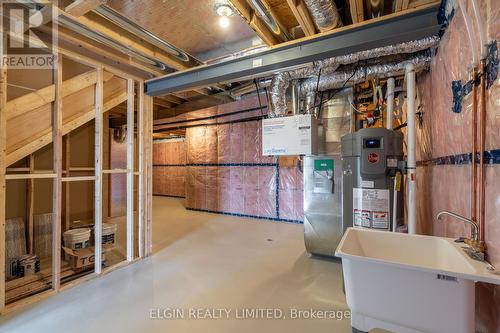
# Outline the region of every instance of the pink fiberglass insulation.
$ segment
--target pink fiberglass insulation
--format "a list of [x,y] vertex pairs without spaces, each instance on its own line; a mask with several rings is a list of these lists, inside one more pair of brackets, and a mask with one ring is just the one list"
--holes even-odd
[[180,197],[185,197],[185,175],[186,153],[186,143],[182,140],[162,140],[160,141],[155,141],[153,145],[153,195],[160,195]]
[[[422,126],[417,127],[417,161],[434,160],[441,157],[470,153],[472,149],[471,141],[472,93],[463,96],[460,113],[452,113],[453,97],[451,86],[452,81],[460,80],[463,86],[470,78],[468,73],[472,58],[463,16],[456,7],[454,16],[441,41],[429,73],[419,76],[417,81],[421,109],[424,115]],[[458,221],[448,218],[438,221],[435,216],[439,211],[448,210],[467,217],[471,216],[471,203],[470,188],[471,164],[448,164],[442,165],[428,164],[417,167],[417,219],[419,232],[449,237],[470,236],[470,228]],[[485,240],[487,247],[487,259],[493,266],[500,267],[500,225],[497,220],[500,209],[500,165],[491,163],[485,166],[486,199],[485,204]],[[478,283],[476,287],[476,330],[484,332],[500,332],[500,286]],[[486,127],[485,150],[500,150],[500,81],[498,77],[486,93]],[[481,10],[483,22],[487,25],[487,33],[489,41],[500,41],[500,1],[478,0]],[[466,2],[467,12],[475,20],[470,2]],[[479,47],[478,38],[474,36],[475,47]],[[475,23],[473,35],[478,36]]]

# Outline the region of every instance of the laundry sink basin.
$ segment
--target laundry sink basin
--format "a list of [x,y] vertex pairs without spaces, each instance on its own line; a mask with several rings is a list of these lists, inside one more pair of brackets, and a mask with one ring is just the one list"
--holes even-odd
[[380,328],[400,333],[438,332],[474,332],[474,300],[475,296],[474,282],[479,281],[500,284],[500,276],[488,263],[471,259],[463,250],[466,245],[448,238],[387,232],[355,228],[348,228],[336,250],[336,255],[342,259],[347,302],[352,312],[352,326],[361,331],[368,331],[375,328]]

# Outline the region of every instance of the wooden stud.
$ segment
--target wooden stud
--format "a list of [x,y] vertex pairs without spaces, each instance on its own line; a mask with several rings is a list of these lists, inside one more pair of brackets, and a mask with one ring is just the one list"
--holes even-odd
[[134,100],[134,92],[135,84],[132,79],[128,79],[127,82],[128,99],[127,104],[127,178],[126,185],[127,205],[126,210],[127,218],[126,216],[127,232],[127,260],[130,261],[134,259],[134,173],[134,108],[135,105]]
[[95,264],[94,271],[96,274],[100,274],[102,270],[102,213],[103,205],[102,201],[103,171],[102,173],[103,165],[103,71],[102,67],[97,69],[97,75],[95,95],[95,177],[95,203],[94,207],[95,213],[94,221],[95,247]]
[[5,176],[6,181],[7,180],[18,180],[37,179],[53,179],[57,178],[57,174],[55,173],[33,173],[31,174],[9,174]]
[[[302,0],[287,0],[288,5],[297,20],[305,35],[306,36],[311,36],[316,33],[316,29],[313,21],[311,17],[310,13],[305,4]],[[351,4],[352,4],[353,0],[350,0]]]
[[146,167],[145,158],[146,156],[144,152],[145,148],[146,140],[145,134],[146,128],[145,116],[144,111],[145,107],[144,90],[144,82],[140,81],[138,85],[138,118],[137,122],[138,140],[138,164],[139,162],[138,171],[139,178],[138,185],[138,251],[139,251],[138,255],[140,258],[144,257],[144,232],[145,220],[146,190],[147,185],[146,180],[145,165]]
[[[5,107],[7,103],[7,69],[3,61],[0,61],[0,312],[3,312],[5,305],[5,228],[5,222],[6,214],[5,210],[6,194],[6,182],[5,184],[6,164],[6,116]],[[4,52],[3,45],[4,39],[3,34],[0,38],[0,55],[3,60]]]
[[128,171],[128,169],[109,169],[107,170],[102,170],[102,173],[105,174],[126,174]]
[[69,14],[73,15],[77,17],[84,15],[100,6],[102,4],[106,3],[107,0],[76,0],[66,7],[65,6],[65,11]]
[[[69,230],[70,228],[70,184],[66,182],[64,185],[65,193],[65,201],[64,199],[65,207],[65,211],[64,218],[65,226],[64,231]],[[70,178],[70,152],[71,154],[70,145],[70,132],[64,137],[65,141],[65,176]],[[64,182],[65,177],[62,181]]]
[[353,0],[356,2],[357,16],[357,22],[360,23],[364,21],[364,1],[362,0]]
[[62,69],[62,56],[58,53],[56,67],[54,71],[55,87],[55,98],[52,115],[52,131],[53,153],[53,168],[56,176],[53,182],[53,209],[52,242],[52,289],[58,291],[60,287],[61,253],[61,233],[62,185],[61,181],[62,175]]
[[152,139],[153,129],[153,98],[150,96],[144,96],[145,105],[144,106],[144,119],[146,128],[145,129],[145,143],[144,156],[146,168],[144,171],[146,172],[146,181],[145,210],[145,249],[144,253],[146,257],[152,255],[152,164],[153,162],[152,157],[153,137]]
[[93,176],[81,176],[79,177],[64,177],[63,176],[62,181],[66,183],[73,182],[91,181],[95,181],[97,177]]
[[[33,219],[34,213],[34,183],[35,183],[33,179],[29,179],[27,184],[28,188],[27,195],[27,214],[28,226],[27,230],[28,242],[28,253],[33,255],[34,247],[34,217]],[[30,173],[33,173],[35,168],[35,162],[34,155],[30,153],[29,158],[29,169]]]

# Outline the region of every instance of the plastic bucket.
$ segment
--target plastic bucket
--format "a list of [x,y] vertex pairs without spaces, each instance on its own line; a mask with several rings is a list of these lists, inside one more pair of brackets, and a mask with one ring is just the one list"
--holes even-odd
[[34,274],[40,270],[40,262],[36,255],[29,255],[29,254],[23,256],[19,258],[18,265],[18,276],[22,277],[25,276],[33,275]]
[[89,245],[91,230],[86,228],[80,228],[76,229],[72,229],[64,232],[63,235],[64,243],[65,247],[75,250],[81,249],[89,247]]
[[102,226],[102,244],[114,244],[115,242],[115,234],[117,230],[117,226],[116,224],[108,223],[103,223]]

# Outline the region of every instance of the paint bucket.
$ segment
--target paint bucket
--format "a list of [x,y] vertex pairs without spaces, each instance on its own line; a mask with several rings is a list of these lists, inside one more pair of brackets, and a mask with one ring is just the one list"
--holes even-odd
[[117,226],[116,224],[108,223],[103,223],[102,226],[102,244],[115,244],[115,234],[117,230]]
[[63,235],[64,243],[65,247],[75,250],[81,249],[89,247],[89,245],[91,230],[86,228],[80,228],[76,229],[72,229],[64,232]]
[[40,262],[36,255],[31,255],[28,254],[21,256],[18,261],[18,276],[20,277],[32,275],[40,271]]

